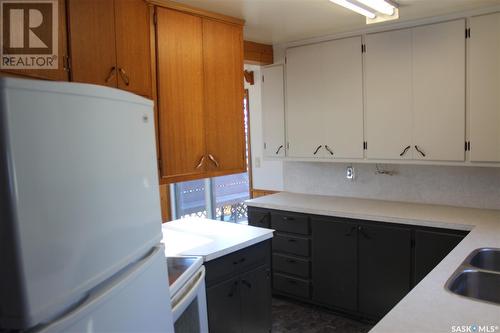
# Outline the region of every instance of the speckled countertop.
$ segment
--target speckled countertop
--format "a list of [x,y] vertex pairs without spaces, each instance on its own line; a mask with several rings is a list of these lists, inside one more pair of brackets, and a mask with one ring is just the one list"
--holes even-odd
[[370,331],[374,333],[385,332],[451,332],[459,326],[492,326],[493,332],[500,332],[496,327],[500,326],[500,305],[481,302],[456,295],[445,289],[444,284],[471,251],[481,247],[500,247],[500,210],[490,210],[375,200],[300,194],[284,192],[247,201],[248,206],[312,214],[371,220],[375,221],[436,227],[471,231],[464,240],[438,265]]

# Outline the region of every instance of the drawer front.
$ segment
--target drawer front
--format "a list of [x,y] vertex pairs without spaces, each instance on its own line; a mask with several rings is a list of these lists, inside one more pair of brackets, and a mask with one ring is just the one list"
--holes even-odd
[[309,220],[308,216],[297,214],[281,212],[271,212],[271,227],[278,231],[300,234],[306,235],[310,235]]
[[257,227],[270,228],[270,215],[269,211],[257,209],[256,208],[248,207],[248,221],[249,225]]
[[275,253],[273,256],[273,271],[281,272],[306,278],[310,278],[310,261],[308,260],[298,258]]
[[243,249],[205,263],[206,271],[206,282],[207,286],[244,271],[249,270],[257,266],[265,264],[269,265],[271,253],[270,245],[270,241],[265,241]]
[[310,248],[309,244],[310,240],[306,238],[282,234],[277,233],[273,239],[272,243],[273,245],[273,252],[279,252],[297,255],[307,257],[310,255]]
[[279,274],[273,274],[273,288],[277,291],[304,298],[310,298],[310,281]]

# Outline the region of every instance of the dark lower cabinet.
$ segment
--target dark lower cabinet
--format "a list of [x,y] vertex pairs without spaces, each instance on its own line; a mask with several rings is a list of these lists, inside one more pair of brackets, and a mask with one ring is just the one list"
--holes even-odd
[[410,229],[401,229],[393,227],[359,225],[358,230],[358,263],[359,267],[358,278],[359,302],[358,311],[368,317],[379,318],[384,315],[410,291],[411,279],[411,256],[412,246]]
[[415,230],[415,258],[414,281],[415,285],[419,283],[436,265],[440,263],[453,248],[463,239],[467,232],[438,231],[422,230]]
[[252,226],[267,228],[270,228],[270,214],[268,210],[261,210],[263,209],[249,207],[248,210],[248,224]]
[[356,225],[350,222],[344,222],[338,219],[319,219],[311,218],[312,230],[312,276],[313,290],[312,299],[317,302],[331,306],[353,311],[357,311],[357,232]]
[[266,333],[270,332],[271,324],[271,280],[270,267],[262,266],[241,276],[240,292],[241,302],[241,322],[242,332],[247,333]]
[[207,309],[209,320],[209,328],[210,332],[230,333],[241,332],[241,321],[240,298],[239,277],[237,277],[207,288]]
[[210,332],[223,333],[268,333],[271,329],[271,305],[270,240],[263,242],[206,263],[207,304],[209,327]]

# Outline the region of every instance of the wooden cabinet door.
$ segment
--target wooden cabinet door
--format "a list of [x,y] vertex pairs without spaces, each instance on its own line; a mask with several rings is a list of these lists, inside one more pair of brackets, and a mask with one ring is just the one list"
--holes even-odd
[[322,48],[320,44],[315,44],[306,46],[291,48],[286,51],[286,99],[287,103],[286,116],[287,140],[289,144],[288,156],[293,157],[323,157],[324,149],[324,132],[320,130],[322,113],[325,106],[323,99],[324,97],[321,93],[324,85],[323,76],[324,66],[321,54]]
[[214,176],[246,171],[246,149],[243,106],[243,39],[241,26],[224,23],[208,19],[203,19],[203,50],[204,92],[206,123],[207,154],[209,158],[209,169]]
[[328,158],[341,158],[352,159],[363,158],[363,84],[361,42],[361,37],[353,37],[333,41],[322,44],[321,57],[320,97],[322,114],[318,130],[324,132],[324,156]]
[[359,301],[359,312],[370,317],[381,318],[409,292],[411,276],[411,231],[407,229],[373,225],[367,226],[358,227],[358,257],[359,277],[358,281]]
[[468,108],[469,130],[469,139],[471,143],[470,160],[476,162],[500,162],[500,45],[500,13],[470,18],[471,37],[468,41],[469,45],[468,70],[469,91]]
[[118,75],[118,87],[125,90],[150,98],[152,98],[151,57],[150,28],[150,8],[144,0],[116,0],[115,5],[116,54]]
[[312,272],[313,292],[312,297],[314,301],[327,305],[347,310],[357,311],[357,227],[355,223],[338,220],[314,218],[312,221]]
[[415,151],[414,158],[422,160],[451,161],[464,161],[465,157],[464,143],[465,137],[465,20],[458,20],[413,28],[413,74],[414,144],[422,153]]
[[202,18],[167,9],[157,7],[156,43],[157,47],[157,62],[159,137],[161,178],[165,181],[172,181],[199,178],[204,174],[208,160],[205,156],[205,117],[203,107],[203,67],[202,44]]
[[464,235],[460,233],[442,232],[422,230],[415,230],[415,252],[414,285],[418,284],[425,276],[447,256],[464,237]]
[[284,88],[283,65],[274,65],[276,66],[264,67],[262,70],[262,119],[264,150],[264,155],[271,157],[285,157],[285,143]]
[[82,82],[108,86],[113,87],[117,87],[117,77],[115,43],[114,4],[114,0],[68,0],[69,26],[69,33],[71,57],[71,80],[75,82]]
[[405,29],[373,34],[368,34],[365,38],[366,45],[365,62],[366,130],[365,138],[368,144],[367,159],[412,159],[413,155],[412,138],[412,29]]
[[24,70],[0,70],[0,76],[10,76],[9,74],[24,76],[42,79],[62,81],[68,81],[69,74],[69,70],[66,63],[68,55],[67,38],[66,9],[66,0],[58,0],[58,69],[40,69],[34,70],[30,69]]
[[239,277],[235,277],[219,284],[207,288],[207,307],[209,326],[209,332],[226,333],[237,333],[242,332],[241,322],[240,291],[240,284]]
[[241,313],[241,324],[242,332],[247,333],[267,333],[271,331],[271,311],[272,313],[271,304],[272,299],[271,294],[271,276],[269,267],[262,266],[250,272],[243,274],[240,281]]

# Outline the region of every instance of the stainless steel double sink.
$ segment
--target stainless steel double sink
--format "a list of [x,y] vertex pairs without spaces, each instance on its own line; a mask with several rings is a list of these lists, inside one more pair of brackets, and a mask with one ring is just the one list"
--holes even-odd
[[458,268],[446,283],[445,287],[452,292],[462,296],[500,305],[500,248],[480,248],[473,251]]

